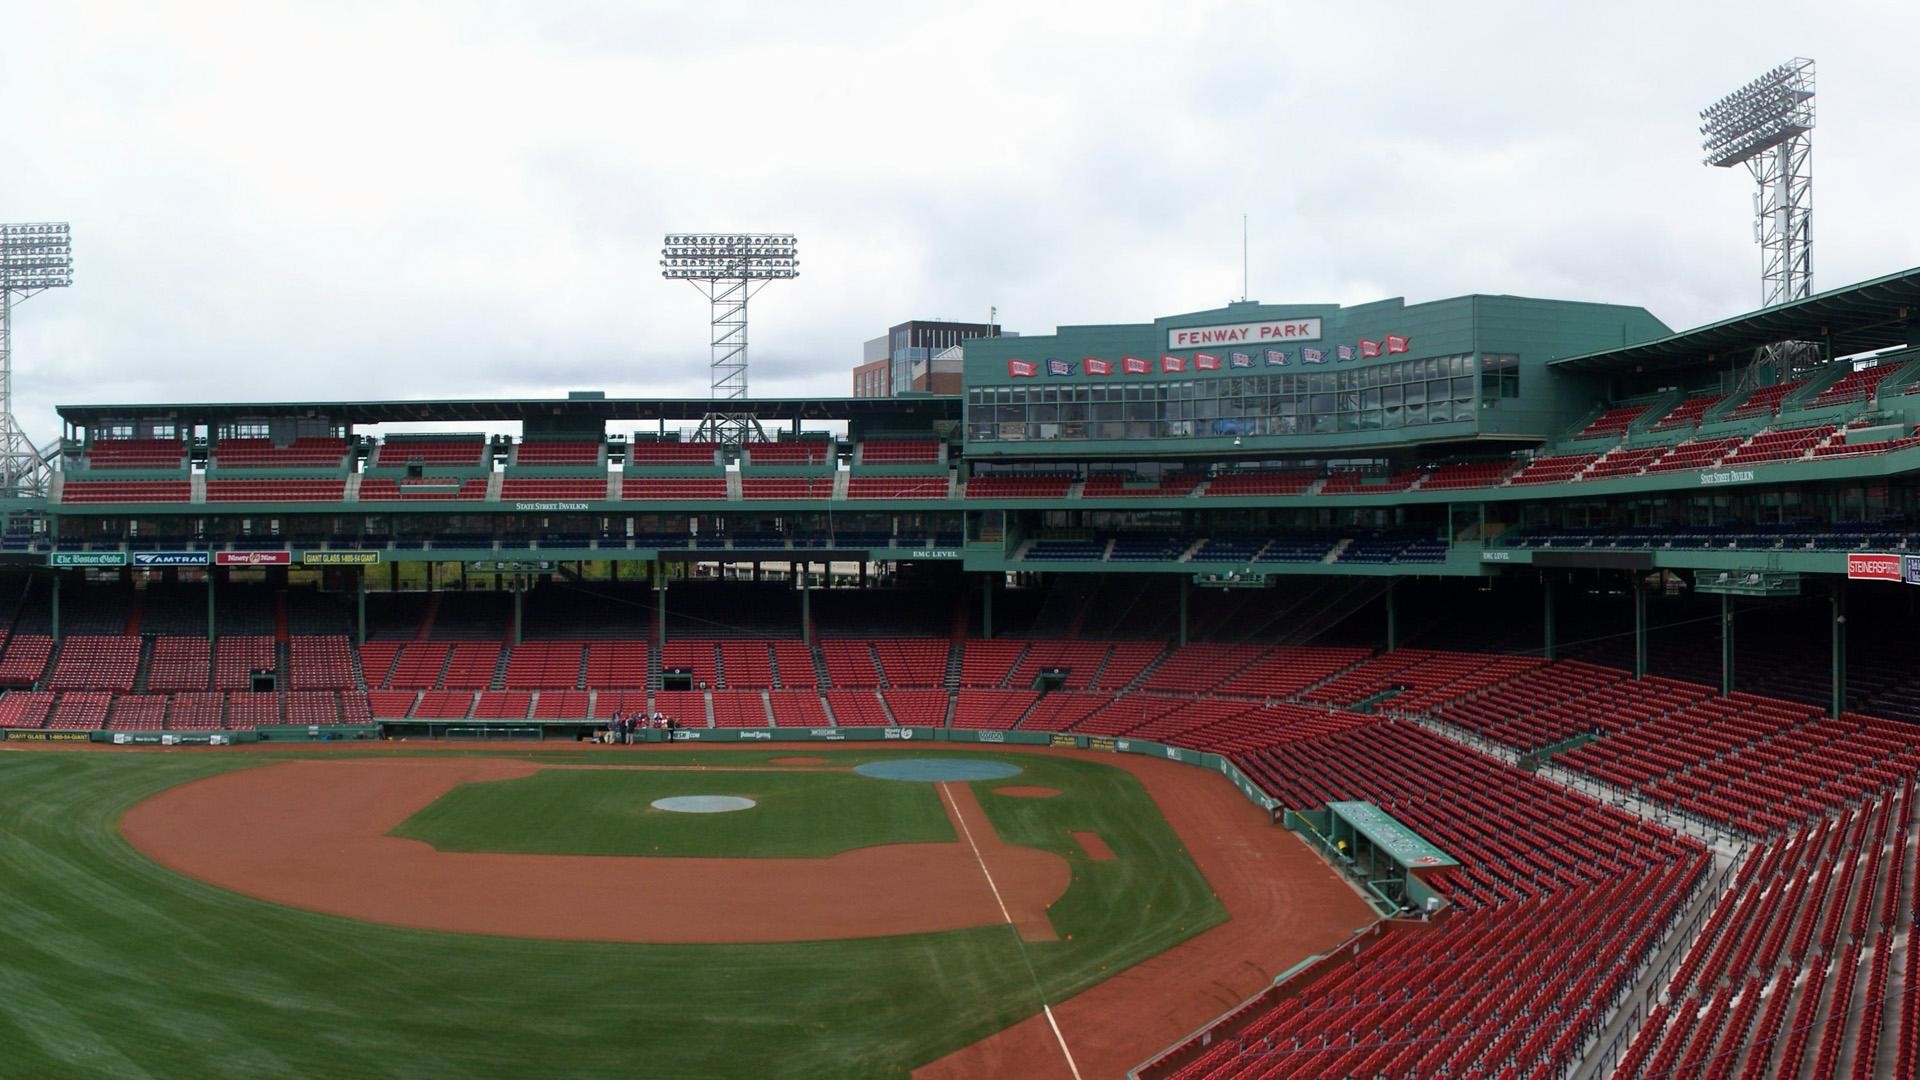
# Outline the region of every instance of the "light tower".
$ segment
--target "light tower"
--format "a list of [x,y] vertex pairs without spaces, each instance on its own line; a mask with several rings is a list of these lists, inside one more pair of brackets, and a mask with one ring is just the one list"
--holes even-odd
[[1812,292],[1810,134],[1814,126],[1814,60],[1797,58],[1776,67],[1700,112],[1705,165],[1727,168],[1745,163],[1759,188],[1755,195],[1755,237],[1763,252],[1763,307],[1808,297]]
[[11,307],[48,288],[64,288],[72,283],[72,261],[68,223],[0,224],[0,496],[48,495],[48,469],[39,452],[16,420],[12,407]]
[[[798,277],[797,243],[793,234],[682,233],[665,235],[661,262],[663,278],[690,281],[711,303],[711,396],[715,403],[748,397],[747,301],[770,281]],[[763,436],[756,416],[716,406],[702,421],[698,435],[724,444]]]

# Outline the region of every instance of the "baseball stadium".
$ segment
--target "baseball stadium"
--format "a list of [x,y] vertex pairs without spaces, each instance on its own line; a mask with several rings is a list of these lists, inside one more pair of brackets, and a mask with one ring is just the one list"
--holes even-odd
[[[1793,61],[1705,113],[1710,165],[1761,162],[1765,306],[1682,330],[1642,306],[1498,294],[1351,303],[1253,301],[1017,336],[988,324],[908,323],[871,345],[848,396],[756,397],[746,391],[746,296],[798,271],[790,234],[668,233],[662,276],[701,284],[713,309],[712,393],[61,404],[57,443],[37,449],[11,413],[12,305],[73,278],[67,224],[0,225],[0,1015],[0,1077],[345,1077],[1488,1078],[1911,1077],[1918,1074],[1920,669],[1912,659],[1920,567],[1920,267],[1814,292],[1802,195],[1812,62]],[[1716,125],[1779,90],[1787,125],[1722,135]]]
[[0,712],[9,1075],[633,1075],[846,1076],[1912,1076],[1916,1050],[1914,832],[1920,677],[1911,660],[1912,585],[1920,581],[1920,270],[1908,270],[1676,333],[1641,308],[1481,294],[1425,303],[1256,304],[964,343],[960,393],[727,402],[741,440],[710,440],[714,401],[607,397],[66,405],[45,493],[7,504]]

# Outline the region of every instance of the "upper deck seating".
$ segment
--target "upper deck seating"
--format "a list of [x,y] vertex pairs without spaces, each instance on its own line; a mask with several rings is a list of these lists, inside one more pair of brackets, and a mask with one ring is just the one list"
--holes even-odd
[[626,450],[626,461],[629,466],[694,465],[713,466],[718,464],[718,444],[709,442],[642,442],[631,443]]
[[548,439],[544,440],[523,440],[515,447],[513,463],[518,466],[596,466],[602,463],[603,443],[597,440],[571,440]]
[[1322,475],[1312,470],[1248,470],[1224,473],[1214,476],[1207,484],[1203,492],[1204,497],[1283,496],[1304,494]]
[[1610,407],[1571,437],[1577,440],[1588,440],[1619,437],[1648,410],[1649,406],[1642,404]]
[[179,439],[97,439],[86,447],[83,459],[88,469],[144,469],[155,470],[184,468],[187,447]]
[[1662,417],[1651,427],[1653,431],[1664,431],[1697,426],[1706,412],[1724,400],[1724,396],[1709,394],[1688,397]]
[[942,459],[942,443],[932,439],[870,439],[860,442],[860,464],[869,465],[917,464],[938,464]]
[[1731,410],[1730,417],[1736,419],[1775,414],[1780,411],[1782,400],[1804,386],[1806,380],[1795,380],[1756,389]]
[[992,474],[971,476],[965,484],[965,497],[987,499],[1062,499],[1066,497],[1074,481],[1073,476],[1061,474]]
[[206,482],[206,502],[341,502],[344,498],[346,481],[341,479],[230,479],[209,478]]
[[212,447],[212,464],[221,469],[232,468],[336,469],[343,466],[348,449],[347,440],[336,437],[299,437],[283,447],[266,438],[237,438],[221,440]]
[[373,468],[399,468],[414,464],[432,467],[479,467],[486,464],[487,444],[483,439],[404,439],[390,437],[378,446],[369,464]]
[[856,474],[849,476],[846,492],[847,499],[947,499],[949,492],[949,479],[945,475],[924,477],[866,476]]

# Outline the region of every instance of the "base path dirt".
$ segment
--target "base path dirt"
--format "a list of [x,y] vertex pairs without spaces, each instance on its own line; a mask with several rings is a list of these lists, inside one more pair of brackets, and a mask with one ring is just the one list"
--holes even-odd
[[[1002,900],[1026,937],[1051,938],[1046,909],[1068,890],[1071,868],[1055,853],[1001,843],[969,789],[959,785],[948,813],[957,838],[964,818],[980,851],[964,843],[880,845],[820,859],[661,858],[441,852],[422,842],[385,834],[458,784],[513,779],[540,771],[538,764],[495,759],[358,757],[345,760],[297,761],[222,774],[172,788],[133,806],[121,821],[122,832],[133,846],[169,869],[262,900],[347,917],[432,930],[576,940],[672,943],[728,943],[818,940],[909,934],[1003,924]],[[999,900],[981,873],[980,859],[991,869]],[[768,897],[778,897],[779,918],[767,918]],[[671,910],[671,919],[635,914]]]
[[[1052,1007],[1054,1016],[1083,1078],[1118,1077],[1269,985],[1273,976],[1310,956],[1328,951],[1376,920],[1372,910],[1341,877],[1291,833],[1275,824],[1220,776],[1203,769],[1143,756],[1085,751],[1047,751],[1105,762],[1133,772],[1152,796],[1229,913],[1230,920]],[[915,1071],[915,1080],[959,1080],[1017,1075],[1027,1080],[1073,1077],[1045,1017],[1040,1014]]]
[[1072,834],[1079,845],[1089,858],[1095,861],[1112,861],[1117,857],[1110,847],[1096,832],[1076,831]]

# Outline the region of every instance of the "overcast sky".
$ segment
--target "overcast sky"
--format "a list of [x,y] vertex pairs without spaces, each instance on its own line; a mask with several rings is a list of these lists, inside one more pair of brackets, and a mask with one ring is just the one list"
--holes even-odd
[[1217,305],[1241,293],[1240,214],[1252,218],[1251,295],[1266,302],[1355,302],[1493,292],[1641,304],[1678,329],[1750,309],[1760,300],[1748,176],[1700,165],[1698,109],[1795,54],[1819,61],[1814,200],[1816,289],[1920,265],[1911,51],[1920,19],[1911,3],[993,4],[504,3],[126,4],[0,0],[0,221],[70,220],[75,231],[76,284],[16,308],[16,413],[37,438],[57,431],[56,402],[542,395],[580,388],[670,396],[706,393],[706,302],[657,272],[661,234],[678,229],[796,232],[803,276],[770,286],[752,304],[752,389],[757,395],[844,394],[862,341],[909,317],[983,318],[994,304],[1009,330],[1041,334],[1062,323],[1124,322]]

